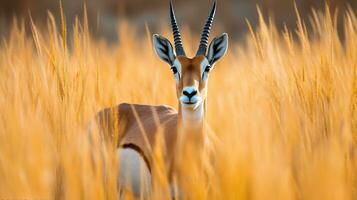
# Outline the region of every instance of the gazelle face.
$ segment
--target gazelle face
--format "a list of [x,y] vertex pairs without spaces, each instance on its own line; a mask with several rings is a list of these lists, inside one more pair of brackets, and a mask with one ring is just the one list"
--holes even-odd
[[187,107],[196,107],[202,103],[205,99],[207,94],[207,83],[208,73],[210,69],[210,66],[206,58],[202,56],[195,57],[191,59],[184,56],[178,56],[172,67],[173,69],[174,77],[176,81],[176,86],[177,90],[176,91],[178,99],[182,106]]
[[168,63],[173,74],[173,76],[176,82],[176,89],[177,97],[182,107],[187,108],[196,108],[203,103],[206,98],[207,94],[207,87],[209,75],[215,64],[225,53],[227,49],[228,43],[228,38],[227,34],[223,34],[223,35],[213,40],[209,48],[207,55],[200,55],[193,58],[188,58],[184,55],[176,56],[173,51],[171,43],[167,39],[162,37],[158,35],[154,35],[153,39],[156,52],[161,59]]
[[228,35],[224,33],[222,36],[213,39],[206,55],[209,34],[216,10],[216,1],[214,3],[206,23],[204,27],[198,51],[194,58],[187,58],[182,45],[180,32],[178,27],[173,9],[172,3],[170,0],[170,15],[173,34],[174,35],[175,47],[176,52],[175,53],[170,42],[165,38],[156,34],[153,37],[153,45],[158,56],[164,61],[168,63],[176,81],[177,95],[179,102],[183,108],[191,108],[195,109],[205,101],[207,94],[207,83],[209,74],[214,65],[226,52],[228,45]]

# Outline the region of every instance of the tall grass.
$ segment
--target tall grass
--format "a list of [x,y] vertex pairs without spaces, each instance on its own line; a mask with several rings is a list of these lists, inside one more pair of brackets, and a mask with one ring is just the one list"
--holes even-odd
[[[315,12],[311,19],[312,31],[307,31],[304,21],[298,21],[298,29],[279,32],[272,23],[266,23],[261,15],[259,27],[247,35],[244,44],[231,43],[228,54],[212,71],[209,84],[208,121],[210,129],[217,137],[215,156],[216,163],[212,168],[209,181],[212,188],[206,192],[197,184],[188,195],[192,198],[225,199],[357,199],[357,157],[356,153],[357,131],[357,19],[353,12],[344,13],[344,41],[338,36],[335,19],[327,10],[323,13]],[[114,152],[101,144],[99,139],[89,140],[87,136],[87,126],[98,110],[124,102],[148,104],[166,104],[176,107],[175,83],[168,67],[155,56],[150,41],[151,37],[139,38],[128,24],[121,27],[118,33],[121,40],[118,45],[109,46],[102,41],[93,39],[88,30],[88,22],[74,24],[74,34],[66,43],[67,33],[65,29],[58,31],[54,17],[49,13],[47,30],[32,24],[32,34],[27,34],[22,23],[14,23],[10,35],[1,42],[0,53],[0,199],[48,198],[93,199],[116,199],[116,158]],[[197,44],[197,37],[190,37],[186,31],[184,41],[190,52],[194,52],[191,44]],[[162,34],[171,38],[171,32],[165,29]],[[188,167],[191,161],[187,160]]]

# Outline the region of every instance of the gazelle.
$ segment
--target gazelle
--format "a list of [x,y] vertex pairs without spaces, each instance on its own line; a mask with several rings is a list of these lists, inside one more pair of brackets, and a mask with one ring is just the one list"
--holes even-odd
[[[165,105],[157,106],[129,104],[121,104],[117,107],[105,109],[98,114],[98,122],[101,128],[107,137],[114,142],[117,149],[120,160],[119,182],[125,185],[128,178],[131,182],[130,187],[134,194],[140,194],[140,186],[147,184],[150,185],[151,175],[151,171],[153,163],[152,151],[155,144],[158,133],[161,132],[164,140],[166,153],[164,157],[168,171],[168,177],[171,179],[175,170],[175,163],[184,145],[188,142],[194,142],[196,148],[200,151],[205,147],[207,137],[204,130],[204,120],[206,109],[207,88],[209,75],[215,64],[226,52],[228,45],[228,35],[225,33],[219,37],[213,39],[207,50],[208,40],[212,24],[216,10],[216,1],[213,5],[204,28],[198,50],[195,57],[191,58],[187,57],[184,50],[179,29],[173,9],[172,2],[170,2],[170,16],[174,40],[175,52],[169,40],[156,34],[153,35],[153,45],[158,56],[170,66],[176,82],[176,92],[178,100],[178,111]],[[139,166],[144,166],[143,172],[140,172],[143,168]]]

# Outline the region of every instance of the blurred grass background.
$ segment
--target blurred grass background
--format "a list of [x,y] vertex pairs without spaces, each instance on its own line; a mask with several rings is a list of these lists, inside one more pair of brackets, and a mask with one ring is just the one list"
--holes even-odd
[[[116,31],[120,24],[120,20],[125,20],[141,32],[144,32],[146,22],[151,31],[158,31],[163,26],[168,26],[168,0],[75,0],[62,0],[62,2],[68,24],[68,32],[72,34],[72,25],[76,15],[83,13],[83,4],[87,6],[89,22],[92,33],[96,36],[104,37],[108,42],[117,41],[117,36]],[[246,24],[245,19],[249,20],[254,27],[257,25],[258,19],[256,14],[257,6],[268,16],[273,18],[278,28],[281,29],[286,25],[290,28],[296,28],[296,17],[294,9],[294,1],[298,8],[303,20],[308,20],[311,10],[322,8],[327,4],[333,13],[337,9],[343,13],[349,6],[353,10],[357,10],[357,1],[353,0],[287,0],[220,0],[218,4],[218,10],[214,29],[229,33],[232,39],[241,39],[244,34],[248,31]],[[14,16],[26,19],[31,15],[37,23],[46,23],[47,10],[52,12],[57,20],[59,20],[59,1],[55,0],[0,0],[0,35],[8,33],[8,26],[11,22]],[[200,32],[213,1],[207,0],[173,0],[179,23],[183,29],[187,29],[195,33]],[[343,20],[339,16],[338,21]],[[340,31],[342,27],[338,27]]]
[[[207,118],[210,129],[218,139],[214,156],[217,162],[208,175],[212,189],[208,191],[200,183],[187,179],[187,194],[193,199],[357,199],[357,165],[357,19],[353,8],[348,11],[340,11],[341,26],[336,26],[337,16],[333,11],[339,3],[325,10],[322,3],[313,5],[320,11],[307,15],[312,4],[297,2],[298,6],[304,8],[301,15],[307,22],[291,20],[292,27],[282,31],[278,11],[267,15],[276,17],[278,26],[258,14],[254,4],[238,13],[241,17],[227,17],[243,25],[225,25],[228,11],[234,3],[229,1],[221,1],[214,32],[230,30],[230,36],[238,38],[241,42],[231,41],[228,53],[217,65],[210,75]],[[144,1],[121,1],[111,4],[109,0],[98,6],[87,1],[89,20],[74,21],[74,15],[83,15],[83,2],[62,1],[68,25],[61,23],[58,2],[46,1],[39,3],[28,1],[21,2],[13,1],[13,5],[3,3],[2,24],[11,24],[12,15],[27,17],[29,7],[35,23],[19,21],[11,26],[3,25],[4,35],[0,47],[0,199],[117,199],[116,185],[117,159],[113,151],[102,144],[98,135],[94,135],[94,140],[89,140],[87,130],[88,124],[99,110],[124,102],[148,104],[166,104],[176,107],[175,84],[168,66],[156,57],[151,46],[151,37],[140,32],[147,20],[149,28],[172,39],[167,16],[167,5],[155,0],[153,4]],[[193,30],[193,21],[201,25],[206,18],[210,5],[199,6],[197,2],[175,1],[180,24],[184,24],[183,37],[188,55],[196,51],[199,35]],[[144,11],[136,11],[135,5],[150,10],[151,14],[162,16],[148,21]],[[268,4],[293,9],[284,16],[296,17],[292,4],[286,6],[284,1]],[[248,34],[242,33],[250,27],[245,25],[244,18],[252,19],[254,27]],[[198,177],[190,167],[192,160],[187,159],[189,177]],[[110,31],[95,25],[109,23]],[[104,15],[98,20],[96,13],[101,9]],[[46,14],[45,7],[54,12],[54,16]],[[278,9],[264,5],[264,10]],[[162,192],[155,192],[154,197],[161,197]],[[115,40],[119,37],[119,43],[107,43]]]

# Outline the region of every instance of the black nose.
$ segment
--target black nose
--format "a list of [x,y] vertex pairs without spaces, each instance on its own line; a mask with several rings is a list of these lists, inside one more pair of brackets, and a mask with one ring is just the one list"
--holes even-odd
[[197,94],[197,90],[194,90],[190,92],[190,93],[186,91],[183,91],[183,94],[189,98],[189,99]]

